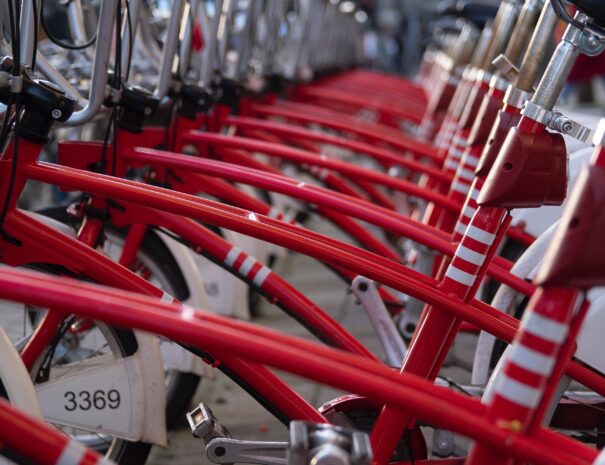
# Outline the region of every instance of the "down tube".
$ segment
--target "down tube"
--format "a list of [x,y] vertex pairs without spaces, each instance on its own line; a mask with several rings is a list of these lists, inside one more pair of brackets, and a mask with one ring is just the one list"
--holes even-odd
[[[174,170],[182,170],[185,175],[193,181],[194,173],[203,173],[202,176],[211,176],[242,183],[290,196],[373,224],[387,231],[411,239],[445,255],[452,256],[455,248],[438,230],[401,215],[380,208],[363,201],[354,200],[347,196],[333,192],[319,186],[305,185],[284,176],[218,161],[185,156],[169,152],[137,148],[124,155],[126,159],[139,163],[147,163],[153,166],[168,167]],[[533,294],[534,286],[522,279],[509,273],[510,263],[500,257],[495,257],[488,269],[488,274],[497,280],[527,295]]]
[[[486,305],[481,305],[482,311],[478,311],[477,307],[454,299],[427,283],[414,278],[417,274],[408,270],[407,274],[393,273],[393,267],[382,266],[369,257],[377,257],[358,248],[357,254],[342,251],[328,245],[316,242],[308,237],[304,238],[261,222],[267,219],[258,214],[256,220],[250,220],[248,212],[177,192],[122,179],[116,180],[111,177],[45,163],[38,163],[27,166],[26,171],[30,178],[96,194],[143,205],[196,219],[279,245],[339,267],[343,267],[396,289],[453,314],[507,342],[511,342],[519,321]],[[583,384],[601,395],[605,395],[605,380],[573,360],[567,367],[568,373]]]
[[124,211],[113,216],[117,226],[124,226],[133,221],[163,227],[182,238],[195,247],[201,249],[205,256],[256,288],[321,340],[335,347],[378,361],[376,357],[339,324],[296,289],[260,262],[193,220],[159,210],[146,207],[126,204]]
[[[140,277],[87,246],[49,227],[18,211],[13,211],[7,216],[4,226],[5,230],[16,237],[24,239],[24,246],[35,260],[45,259],[50,263],[63,265],[76,270],[97,281],[123,289],[150,295],[159,299],[163,297],[163,292]],[[237,373],[240,379],[245,382],[250,390],[260,392],[267,399],[276,399],[278,403],[274,403],[271,411],[283,421],[286,418],[296,418],[314,421],[323,421],[323,417],[278,377],[261,365],[250,365],[234,357],[227,357],[222,360],[225,366]],[[272,402],[266,401],[264,405],[271,406]],[[37,238],[32,240],[26,238]]]
[[[105,319],[108,323],[125,325],[156,333],[194,345],[203,339],[216,351],[221,353],[227,350],[246,354],[257,361],[330,385],[368,395],[377,394],[403,409],[410,409],[415,415],[485,443],[525,461],[540,464],[588,464],[595,458],[596,451],[544,429],[532,440],[489,423],[483,416],[485,409],[479,402],[451,391],[440,389],[425,381],[408,376],[400,379],[409,381],[407,386],[401,385],[396,374],[382,365],[289,336],[279,335],[271,331],[240,322],[226,321],[214,315],[208,315],[178,304],[167,305],[115,290],[77,283],[70,280],[46,277],[41,279],[32,273],[20,272],[17,276],[0,271],[1,292],[6,298],[35,304],[46,303],[48,292],[39,293],[45,285],[53,288],[50,298],[53,306],[96,319]],[[552,447],[555,439],[559,441],[560,447]],[[368,370],[377,375],[368,377]]]

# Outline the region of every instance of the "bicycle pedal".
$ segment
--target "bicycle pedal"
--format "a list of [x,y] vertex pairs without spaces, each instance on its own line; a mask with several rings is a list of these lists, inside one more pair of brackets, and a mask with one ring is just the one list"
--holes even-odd
[[202,439],[206,445],[213,439],[219,437],[223,438],[226,437],[231,437],[227,429],[222,426],[209,407],[202,403],[201,403],[193,410],[186,414],[187,419],[194,437],[197,438]]

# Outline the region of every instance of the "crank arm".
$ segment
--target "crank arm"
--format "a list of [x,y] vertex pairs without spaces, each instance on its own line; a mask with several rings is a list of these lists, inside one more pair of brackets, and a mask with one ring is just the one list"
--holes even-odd
[[211,462],[218,464],[230,464],[241,463],[267,465],[287,465],[287,450],[289,446],[287,442],[251,441],[240,440],[229,438],[215,438],[208,443],[206,447],[206,455]]

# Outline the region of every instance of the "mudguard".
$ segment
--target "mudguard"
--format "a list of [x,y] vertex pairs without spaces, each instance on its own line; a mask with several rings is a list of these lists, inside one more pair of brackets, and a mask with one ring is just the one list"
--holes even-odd
[[[601,372],[605,371],[605,361],[602,356],[602,335],[605,331],[605,288],[595,288],[589,292],[588,296],[592,303],[584,324],[577,341],[578,345],[575,357],[588,364]],[[517,261],[511,271],[516,276],[531,279],[535,276],[556,229],[556,222],[540,236]],[[488,380],[490,359],[496,337],[482,331],[479,337],[474,359],[471,380],[471,384],[484,385]],[[518,294],[509,287],[501,286],[492,302],[492,306],[504,312],[509,312],[516,306]]]
[[28,372],[13,344],[2,327],[0,325],[0,379],[11,404],[17,407],[21,410],[35,417],[42,418],[42,415],[36,392]]
[[[111,433],[130,440],[137,440],[163,446],[167,444],[165,417],[166,392],[162,359],[158,338],[135,330],[138,349],[134,355],[118,360],[110,366],[95,366],[78,371],[73,375],[67,374],[65,379],[53,381],[36,386],[43,416],[56,423],[74,426],[84,426],[83,415],[77,414],[80,409],[76,407],[73,411],[65,409],[66,403],[71,408],[72,402],[65,403],[67,392],[90,392],[94,403],[94,393],[103,389],[103,394],[97,394],[97,406],[102,405],[105,400],[107,416],[99,409],[99,415],[93,415],[89,422],[94,421],[94,425],[86,425],[86,429],[100,433]],[[46,216],[28,212],[38,220],[68,235],[75,236],[75,232],[71,227]],[[120,406],[112,410],[109,406],[108,393],[114,388],[120,395]],[[84,399],[82,406],[88,405]],[[116,414],[118,409],[123,414]]]
[[164,415],[166,398],[164,375],[157,338],[148,334],[136,332],[138,349],[132,356],[112,360],[104,354],[78,364],[75,370],[68,364],[53,369],[51,380],[35,385],[43,416],[48,421],[54,424],[80,428],[99,434],[109,434],[133,441],[140,441],[163,446],[167,446],[167,435]]

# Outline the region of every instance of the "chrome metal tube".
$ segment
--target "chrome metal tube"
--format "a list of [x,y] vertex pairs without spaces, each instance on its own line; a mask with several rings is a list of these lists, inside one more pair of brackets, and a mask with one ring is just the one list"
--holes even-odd
[[217,43],[218,31],[221,19],[224,1],[222,0],[215,0],[214,5],[214,16],[211,22],[211,29],[204,34],[204,38],[206,45],[205,59],[203,59],[200,75],[201,75],[201,85],[206,88],[209,86],[212,80],[214,72],[217,67]]
[[87,35],[84,19],[84,15],[81,3],[81,0],[73,0],[68,3],[68,24],[70,32],[77,45],[85,44],[89,39]]
[[158,45],[151,29],[149,22],[152,16],[148,6],[146,5],[142,5],[141,14],[141,18],[139,22],[139,36],[141,40],[140,43],[145,54],[153,63],[153,64],[159,68],[161,60],[161,50]]
[[494,25],[488,22],[484,27],[480,35],[475,49],[470,60],[470,65],[473,67],[479,67],[483,61],[486,54],[490,45],[494,32]]
[[244,77],[248,69],[248,67],[252,53],[252,48],[254,29],[254,23],[257,17],[257,8],[254,7],[260,2],[255,2],[251,1],[247,6],[245,24],[240,33],[239,36],[240,49],[238,50],[237,59],[234,67],[235,79],[238,80]]
[[99,110],[105,97],[110,53],[112,44],[112,33],[114,28],[116,8],[118,0],[104,0],[101,4],[99,24],[98,24],[96,44],[89,94],[88,103],[83,109],[74,113],[65,124],[73,126],[80,125],[91,120]]
[[191,59],[192,41],[195,22],[197,17],[198,7],[198,0],[189,0],[189,6],[184,17],[185,25],[181,40],[181,45],[179,57],[179,75],[184,78],[188,75]]
[[478,30],[469,25],[465,25],[460,32],[452,59],[452,69],[458,66],[468,63],[475,47],[478,34]]
[[534,84],[542,67],[551,44],[552,38],[558,19],[549,1],[547,1],[542,9],[541,15],[522,62],[519,75],[515,83],[515,87],[525,92],[532,92]]
[[309,58],[311,43],[310,36],[311,26],[313,14],[316,8],[316,3],[312,0],[303,1],[303,9],[301,11],[303,22],[300,41],[300,48],[297,59],[295,73],[297,73],[299,77],[308,78],[311,72]]
[[534,31],[540,12],[544,4],[544,0],[526,0],[520,13],[516,24],[504,54],[509,61],[516,65],[521,59],[523,51],[526,49],[530,39],[532,31]]
[[[566,82],[580,52],[579,41],[582,34],[581,30],[570,24],[567,28],[563,37],[556,49],[533,97],[532,102],[545,110],[552,110]],[[578,13],[575,18],[580,21],[585,22],[589,19],[583,13]]]
[[520,6],[516,3],[508,3],[509,7],[506,14],[502,17],[502,20],[498,28],[495,33],[489,49],[482,64],[482,69],[489,71],[493,69],[492,62],[498,55],[502,53],[510,40],[513,29],[515,26],[520,9]]
[[296,75],[297,69],[301,60],[305,44],[304,43],[304,35],[308,20],[309,2],[299,2],[295,21],[291,23],[291,31],[288,40],[288,60],[284,65],[283,74],[288,79],[293,79]]
[[230,33],[230,28],[234,10],[236,5],[236,0],[224,0],[222,3],[222,9],[220,12],[220,16],[217,34],[216,53],[215,57],[216,61],[214,64],[214,69],[222,72],[228,48],[228,44]]
[[174,0],[173,7],[167,29],[165,42],[162,51],[162,55],[157,86],[153,96],[161,100],[167,93],[172,82],[172,71],[176,54],[181,23],[184,7],[185,0]]
[[[35,40],[36,34],[35,27],[39,20],[34,16],[34,12],[40,13],[40,0],[24,0],[22,4],[20,23],[20,59],[21,63],[27,66],[31,66],[33,61],[34,52],[36,47]],[[36,4],[37,8],[34,8],[34,2],[38,2]]]
[[485,61],[488,51],[492,48],[492,44],[497,34],[504,17],[507,15],[510,8],[510,4],[508,0],[503,0],[500,5],[496,15],[493,20],[491,24],[491,31],[489,35],[489,39],[482,49],[480,54],[478,49],[473,58],[473,66],[480,68],[482,68]]

